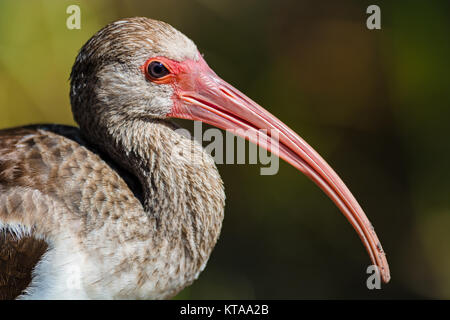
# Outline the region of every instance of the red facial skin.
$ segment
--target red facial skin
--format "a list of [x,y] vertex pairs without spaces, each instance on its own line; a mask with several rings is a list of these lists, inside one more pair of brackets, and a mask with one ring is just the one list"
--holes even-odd
[[[357,232],[368,252],[373,264],[377,266],[383,282],[387,283],[390,279],[389,267],[383,250],[373,227],[360,206],[349,190],[339,177],[320,155],[292,130],[274,116],[236,89],[218,77],[199,54],[199,61],[187,60],[179,62],[162,57],[155,57],[148,60],[141,68],[149,81],[160,84],[168,84],[172,86],[174,91],[173,98],[174,104],[171,111],[166,117],[178,118],[201,121],[234,133],[245,132],[244,138],[272,152],[289,163],[307,176],[323,190],[338,207]],[[147,65],[153,61],[158,61],[164,64],[169,71],[168,75],[158,79],[151,77],[147,72]]]

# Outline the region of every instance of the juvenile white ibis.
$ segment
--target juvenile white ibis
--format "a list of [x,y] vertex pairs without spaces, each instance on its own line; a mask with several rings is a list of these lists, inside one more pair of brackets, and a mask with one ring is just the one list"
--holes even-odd
[[[339,177],[311,147],[283,123],[243,94],[219,78],[208,66],[192,41],[168,24],[146,18],[130,18],[111,23],[94,35],[80,50],[72,70],[70,95],[73,115],[80,128],[57,125],[39,125],[0,130],[0,298],[47,299],[72,299],[119,298],[161,299],[173,296],[196,279],[204,268],[221,230],[225,199],[223,184],[211,156],[205,153],[200,144],[178,133],[169,118],[199,120],[226,130],[245,129],[248,139],[274,152],[313,180],[336,204],[353,226],[363,242],[373,263],[378,266],[382,278],[386,283],[390,277],[387,261],[373,228],[360,206]],[[172,153],[181,151],[191,155],[193,149],[198,158],[181,161]]]

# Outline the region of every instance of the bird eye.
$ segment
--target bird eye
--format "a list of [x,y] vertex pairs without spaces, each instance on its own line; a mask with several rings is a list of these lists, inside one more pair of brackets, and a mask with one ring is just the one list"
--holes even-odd
[[170,72],[165,66],[164,64],[158,61],[153,61],[149,63],[147,67],[147,72],[149,76],[155,79],[158,79],[163,77],[169,74]]

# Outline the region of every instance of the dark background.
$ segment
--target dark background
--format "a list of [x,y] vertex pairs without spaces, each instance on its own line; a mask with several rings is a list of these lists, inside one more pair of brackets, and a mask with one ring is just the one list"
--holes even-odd
[[[68,97],[70,69],[78,50],[87,39],[108,22],[128,16],[146,16],[168,22],[194,40],[210,65],[218,74],[276,115],[319,151],[341,176],[365,210],[376,229],[390,262],[392,280],[380,290],[367,290],[366,285],[366,269],[370,261],[356,234],[331,201],[313,183],[283,161],[276,176],[260,176],[260,165],[218,165],[227,189],[226,216],[221,236],[206,269],[195,283],[180,294],[179,298],[213,299],[266,298],[450,298],[450,164],[449,121],[450,117],[449,62],[450,1],[373,1],[232,0],[74,1],[18,1],[0,0],[0,128],[42,122],[73,124]],[[77,3],[81,8],[81,30],[67,30],[66,7]],[[366,9],[371,3],[381,6],[381,30],[368,30]]]

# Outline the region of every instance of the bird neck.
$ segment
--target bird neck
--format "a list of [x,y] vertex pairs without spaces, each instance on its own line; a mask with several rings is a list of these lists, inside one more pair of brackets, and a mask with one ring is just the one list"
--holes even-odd
[[223,220],[225,198],[223,184],[212,157],[204,151],[199,143],[178,133],[174,124],[163,120],[134,120],[128,123],[123,119],[116,123],[110,123],[104,131],[96,137],[97,141],[106,141],[100,146],[114,161],[127,170],[140,181],[142,189],[142,201],[145,212],[155,224],[150,229],[162,238],[182,245],[182,250],[188,254],[197,269],[203,268],[218,238]]

